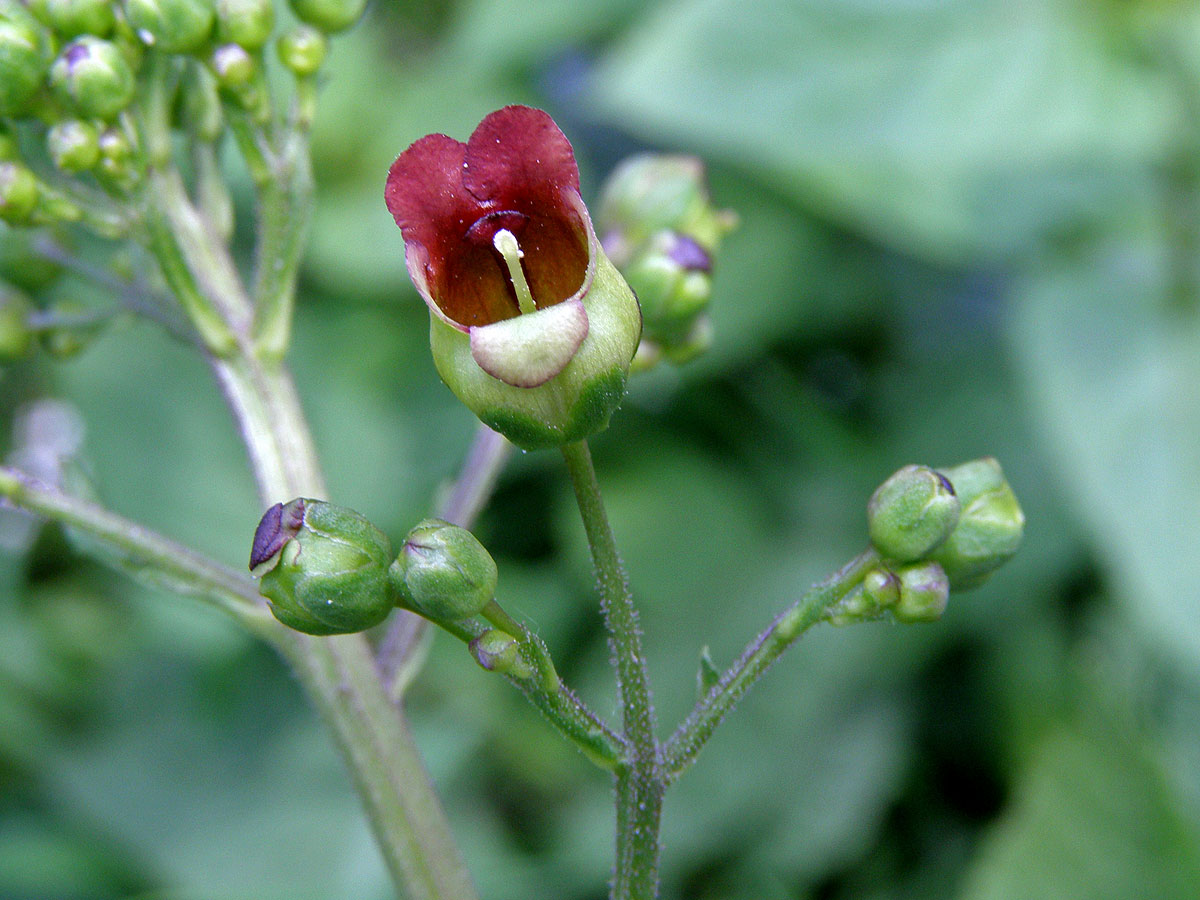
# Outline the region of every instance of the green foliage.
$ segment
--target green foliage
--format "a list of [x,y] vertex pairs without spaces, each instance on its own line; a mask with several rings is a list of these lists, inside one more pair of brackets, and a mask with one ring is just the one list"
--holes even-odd
[[[405,277],[401,245],[380,196],[387,165],[412,139],[436,130],[463,138],[486,111],[512,101],[547,106],[575,143],[589,202],[607,170],[631,149],[699,155],[709,166],[714,204],[740,214],[712,274],[713,350],[692,364],[641,374],[594,450],[613,525],[640,605],[660,721],[673,725],[693,704],[701,648],[722,668],[781,607],[866,543],[863,508],[873,489],[903,462],[999,457],[1028,518],[1023,548],[1007,569],[921,630],[877,624],[814,631],[771,671],[667,796],[663,898],[1188,898],[1200,892],[1199,636],[1195,621],[1200,425],[1195,222],[1197,133],[1184,115],[1200,89],[1196,16],[1187,5],[964,0],[940,3],[812,0],[534,3],[473,2],[373,4],[363,26],[333,38],[314,129],[317,195],[292,359],[334,496],[398,539],[456,470],[475,424],[439,381],[429,358],[427,314]],[[389,896],[386,877],[340,762],[281,664],[212,614],[85,565],[54,528],[0,559],[0,895],[50,899],[170,894],[277,898]],[[440,634],[408,700],[416,729],[484,897],[593,900],[611,870],[611,786],[510,689]],[[37,356],[3,371],[0,409],[48,395],[69,398],[87,416],[86,466],[99,493],[115,509],[239,566],[261,511],[229,420],[201,360],[148,325],[120,323],[62,364]],[[498,601],[547,640],[561,673],[598,710],[614,710],[586,548],[554,453],[515,457],[476,532],[499,563]],[[104,299],[74,276],[2,265],[41,310],[66,293],[93,307]],[[235,170],[235,208],[248,209],[249,178]],[[2,231],[3,255],[25,237]]]

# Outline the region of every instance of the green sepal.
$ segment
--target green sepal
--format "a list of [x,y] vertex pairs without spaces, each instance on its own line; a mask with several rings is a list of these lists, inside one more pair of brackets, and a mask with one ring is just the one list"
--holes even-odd
[[479,615],[494,598],[498,576],[496,564],[485,548],[468,530],[439,519],[426,519],[410,530],[400,553],[387,571],[397,604],[435,622],[453,622]]
[[947,575],[938,563],[928,561],[895,569],[894,573],[899,581],[899,600],[890,610],[897,621],[907,624],[931,622],[940,619],[948,604],[950,585]]
[[527,388],[510,385],[486,373],[474,359],[469,336],[431,314],[431,351],[440,376],[460,400],[486,424],[525,450],[553,447],[580,440],[604,429],[624,396],[626,376],[641,333],[641,315],[635,296],[607,257],[597,250],[596,269],[592,284],[582,300],[587,316],[587,333],[578,349],[557,375],[537,387]]
[[962,506],[958,524],[946,541],[931,554],[930,558],[940,563],[946,572],[954,590],[967,590],[979,586],[999,567],[1015,554],[1022,540],[1025,520],[1023,512],[998,462],[993,458],[987,457],[941,471],[954,485]]

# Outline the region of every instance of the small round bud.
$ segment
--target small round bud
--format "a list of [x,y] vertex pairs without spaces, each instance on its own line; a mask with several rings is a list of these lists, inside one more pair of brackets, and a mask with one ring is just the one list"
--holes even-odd
[[257,67],[255,60],[241,45],[231,43],[222,45],[215,49],[211,58],[211,67],[220,87],[235,92],[248,85],[256,75]]
[[181,124],[200,141],[213,143],[221,136],[224,126],[224,115],[218,91],[218,86],[214,73],[204,66],[190,66],[182,87],[180,112]]
[[6,128],[0,126],[0,161],[7,161],[18,160],[20,157],[20,148],[15,136]]
[[27,221],[37,205],[40,192],[37,180],[31,170],[22,163],[15,162],[0,162],[0,219],[12,224],[21,224]]
[[47,148],[54,163],[58,168],[68,172],[79,172],[89,170],[96,165],[100,157],[99,137],[96,127],[89,122],[69,119],[55,124],[47,132]]
[[392,551],[387,537],[357,512],[319,500],[297,499],[285,504],[277,504],[267,511],[256,530],[250,562],[251,572],[261,577],[260,593],[268,599],[273,615],[285,625],[307,634],[328,635],[367,630],[385,620],[393,604],[387,581],[387,567]]
[[326,58],[328,47],[328,40],[321,31],[310,26],[300,25],[283,33],[278,39],[276,47],[281,63],[300,78],[313,75],[321,66]]
[[534,673],[533,667],[522,656],[519,642],[513,637],[495,628],[485,632],[469,643],[469,650],[479,665],[486,670],[521,680],[530,679]]
[[212,31],[215,19],[215,10],[213,0],[124,0],[126,19],[143,43],[171,53],[186,53],[199,49],[208,39]]
[[89,36],[83,36],[65,47],[51,68],[50,81],[57,95],[82,117],[110,120],[127,107],[134,97],[135,81],[131,68],[118,47],[109,41]]
[[366,5],[366,0],[290,0],[290,5],[299,19],[326,32],[335,32],[343,30],[354,24],[362,15]]
[[891,610],[897,621],[907,624],[936,621],[941,617],[948,603],[950,584],[945,572],[936,562],[923,562],[897,569],[894,573],[899,581],[899,600]]
[[644,317],[644,337],[665,342],[681,339],[690,328],[696,316],[705,310],[711,297],[711,257],[695,240],[678,232],[667,230],[655,235],[646,249],[627,266],[624,272],[626,279],[637,295]]
[[832,625],[843,626],[878,619],[884,612],[897,604],[900,594],[900,581],[894,574],[883,568],[877,568],[869,571],[860,583],[853,588],[846,596],[827,610],[825,617]]
[[269,39],[274,25],[274,6],[272,0],[216,0],[217,36],[221,42],[235,43],[250,51],[261,49]]
[[946,477],[926,466],[908,465],[895,472],[874,492],[868,504],[868,530],[871,542],[883,557],[902,562],[916,561],[925,557],[948,537],[958,521],[960,505],[952,484]]
[[106,37],[115,26],[114,0],[29,0],[30,9],[62,38],[69,39],[85,34],[89,34],[99,37]]
[[962,507],[958,525],[943,544],[930,555],[945,569],[954,590],[966,590],[980,585],[1000,566],[1015,554],[1023,537],[1024,514],[997,461],[990,457],[969,462],[943,471],[957,491]]
[[411,530],[399,555],[390,567],[388,575],[397,596],[397,605],[407,608],[433,621],[455,621],[477,615],[493,600],[498,577],[495,562],[478,540],[467,530],[438,519],[426,519]]
[[27,356],[33,345],[33,333],[29,326],[28,318],[33,309],[32,304],[23,294],[0,283],[0,363],[11,363]]
[[34,17],[22,6],[14,0],[3,0],[0,4],[0,116],[20,115],[42,85],[53,55],[49,36]]

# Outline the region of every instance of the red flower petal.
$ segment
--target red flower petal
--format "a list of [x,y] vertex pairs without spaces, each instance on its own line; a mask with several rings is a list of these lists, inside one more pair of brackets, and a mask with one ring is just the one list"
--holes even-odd
[[499,209],[521,208],[517,201],[535,198],[558,207],[563,188],[580,192],[578,169],[570,143],[550,116],[542,110],[515,105],[505,107],[486,116],[469,138],[466,151],[466,168],[462,178],[466,189],[481,201]]
[[397,158],[390,168],[385,189],[385,200],[388,208],[401,230],[406,243],[423,245],[434,256],[442,256],[437,251],[453,235],[455,240],[479,217],[480,204],[462,185],[466,145],[444,134],[430,134],[416,141]]

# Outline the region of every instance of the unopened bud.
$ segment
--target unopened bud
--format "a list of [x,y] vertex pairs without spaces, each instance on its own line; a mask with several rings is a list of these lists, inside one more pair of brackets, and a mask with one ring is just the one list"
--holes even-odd
[[272,0],[216,0],[217,31],[218,41],[229,43],[235,43],[250,51],[261,49],[269,40],[274,24],[274,6]]
[[826,612],[825,617],[830,623],[839,626],[853,624],[878,619],[886,610],[894,608],[899,601],[901,588],[899,579],[891,572],[882,568],[876,568],[867,572],[862,581]]
[[124,56],[116,45],[103,39],[85,35],[65,47],[51,68],[50,81],[57,95],[83,118],[110,120],[127,107],[134,97],[135,81],[133,73]]
[[942,616],[948,603],[950,584],[946,574],[937,562],[923,562],[897,569],[893,572],[899,581],[899,600],[891,610],[897,621],[907,624],[937,621]]
[[950,535],[959,518],[960,504],[952,484],[946,477],[926,466],[908,465],[895,472],[874,492],[868,504],[868,530],[871,542],[884,558],[901,562],[911,562],[924,558]]
[[297,17],[309,24],[329,33],[343,30],[354,24],[362,15],[366,5],[366,0],[290,0],[290,4]]
[[534,673],[534,669],[522,655],[520,644],[514,637],[496,629],[492,629],[485,632],[470,642],[469,649],[472,655],[481,667],[488,671],[522,680],[530,679]]
[[980,585],[1000,566],[1015,554],[1022,539],[1025,518],[1022,510],[997,461],[988,457],[943,470],[943,474],[952,482],[960,499],[962,510],[957,526],[944,543],[930,556],[945,569],[954,590],[966,590]]
[[28,320],[33,308],[29,300],[20,292],[0,283],[0,363],[11,363],[27,356],[33,345],[33,334]]
[[215,10],[213,0],[124,0],[126,19],[144,44],[171,53],[186,53],[200,49],[209,38],[215,21]]
[[466,529],[438,519],[426,519],[411,530],[399,555],[389,569],[389,578],[397,597],[396,603],[436,622],[461,620],[478,614],[493,600],[498,577],[495,562],[478,540]]
[[21,114],[43,83],[53,55],[50,37],[38,21],[16,0],[3,0],[0,4],[0,116],[12,116]]
[[38,202],[40,191],[36,177],[22,162],[0,162],[0,219],[11,224],[22,224],[27,222]]
[[70,119],[54,124],[47,133],[47,148],[54,163],[58,168],[68,172],[79,172],[92,169],[100,159],[99,137],[95,126],[86,121]]
[[319,500],[298,499],[285,504],[277,504],[267,511],[256,530],[250,562],[251,572],[261,577],[260,593],[268,599],[273,614],[282,623],[300,632],[317,635],[341,634],[366,630],[380,623],[394,606],[387,582],[387,568],[392,549],[387,537],[357,512]]
[[283,33],[277,41],[277,51],[282,64],[299,77],[308,77],[318,71],[326,58],[328,47],[328,40],[323,32],[311,26],[300,25]]
[[214,51],[211,58],[211,67],[220,87],[235,92],[249,84],[255,76],[257,68],[254,58],[240,45],[231,43],[219,46]]
[[114,0],[28,0],[30,9],[62,38],[69,39],[85,34],[89,34],[99,37],[106,37],[115,25]]

